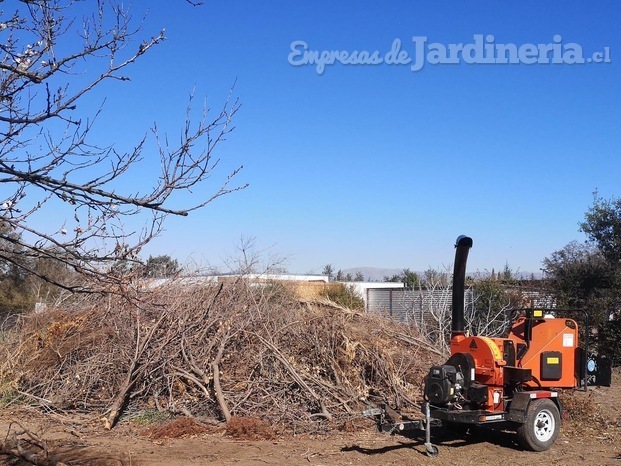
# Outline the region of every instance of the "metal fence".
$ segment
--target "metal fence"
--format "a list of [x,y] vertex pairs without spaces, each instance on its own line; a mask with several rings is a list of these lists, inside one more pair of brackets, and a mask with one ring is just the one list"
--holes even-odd
[[[389,317],[399,322],[421,326],[432,321],[430,309],[450,309],[452,300],[452,291],[450,287],[445,289],[432,290],[418,289],[414,290],[398,289],[367,289],[367,311]],[[472,289],[467,289],[465,295],[466,307],[473,301]]]
[[[386,316],[402,323],[411,324],[417,324],[420,328],[433,321],[431,310],[447,309],[450,315],[452,301],[452,287],[446,287],[432,290],[422,289],[409,290],[405,289],[392,289],[372,288],[366,289],[366,299],[367,311]],[[556,307],[556,301],[552,295],[545,292],[525,290],[519,290],[525,305],[549,309]],[[466,288],[465,293],[465,311],[473,309],[475,296],[472,288]]]

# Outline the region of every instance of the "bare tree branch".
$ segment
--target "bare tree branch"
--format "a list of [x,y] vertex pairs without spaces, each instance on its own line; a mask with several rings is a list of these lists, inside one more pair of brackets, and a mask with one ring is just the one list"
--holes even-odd
[[[128,71],[134,63],[166,39],[163,30],[150,38],[142,39],[142,21],[135,22],[126,8],[112,0],[103,0],[93,4],[91,14],[80,19],[85,4],[71,0],[24,1],[11,16],[0,14],[0,220],[7,234],[0,233],[0,242],[16,235],[23,255],[9,257],[0,249],[0,260],[7,260],[30,273],[37,274],[33,261],[40,257],[57,260],[72,271],[97,283],[95,290],[103,289],[107,283],[119,284],[121,277],[107,273],[116,261],[138,261],[141,249],[161,232],[167,215],[185,216],[222,196],[245,188],[247,184],[234,184],[241,166],[233,169],[203,197],[195,197],[195,190],[212,179],[221,162],[214,151],[233,129],[232,121],[241,105],[230,93],[221,109],[213,115],[205,103],[199,120],[194,119],[194,94],[190,96],[178,144],[170,144],[168,136],[159,130],[157,124],[138,138],[133,150],[125,151],[97,142],[92,135],[104,105],[90,115],[78,112],[78,105],[86,95],[95,94],[106,80],[128,81]],[[139,192],[130,180],[147,162],[151,168],[154,159],[151,146],[159,158],[160,172],[149,188]],[[59,224],[44,228],[33,220],[46,211],[59,211]],[[68,290],[85,291],[94,286],[57,283]],[[141,218],[142,228],[126,230],[129,218]],[[39,273],[44,280],[55,281],[54,277]]]

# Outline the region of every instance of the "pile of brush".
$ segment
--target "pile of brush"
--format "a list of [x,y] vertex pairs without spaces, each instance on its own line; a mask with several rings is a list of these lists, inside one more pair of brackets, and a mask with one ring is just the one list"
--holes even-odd
[[131,416],[146,412],[183,415],[201,420],[226,421],[237,418],[257,418],[267,421],[278,432],[307,432],[356,418],[367,405],[386,399],[392,404],[415,407],[420,401],[420,385],[429,367],[444,359],[444,355],[417,334],[416,329],[401,326],[386,319],[315,298],[302,300],[280,283],[255,283],[240,279],[233,282],[190,286],[172,281],[164,286],[136,291],[131,295],[89,296],[60,309],[25,316],[11,329],[5,332],[0,346],[6,356],[0,367],[0,393],[4,404],[27,403],[49,410],[76,411],[95,414],[111,429],[122,415]]

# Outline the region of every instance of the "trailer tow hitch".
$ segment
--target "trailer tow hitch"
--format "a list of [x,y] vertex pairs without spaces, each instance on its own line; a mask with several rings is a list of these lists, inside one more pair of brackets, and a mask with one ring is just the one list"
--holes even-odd
[[400,414],[385,404],[378,408],[369,408],[362,413],[366,417],[373,417],[380,432],[386,432],[392,434],[406,435],[415,431],[419,433],[425,432],[425,440],[424,444],[427,456],[434,457],[438,455],[439,451],[437,447],[431,443],[431,424],[439,425],[440,421],[431,418],[429,403],[425,402],[421,408],[426,418],[418,420],[408,419],[403,419]]

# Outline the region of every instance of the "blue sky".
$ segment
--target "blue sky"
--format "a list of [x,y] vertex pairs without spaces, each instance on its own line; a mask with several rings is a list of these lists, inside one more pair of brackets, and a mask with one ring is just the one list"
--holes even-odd
[[[107,96],[106,111],[100,122],[101,138],[113,136],[121,148],[138,139],[155,120],[171,137],[180,134],[188,92],[206,97],[214,111],[222,104],[231,85],[242,106],[235,121],[236,129],[220,148],[223,164],[213,178],[214,184],[237,165],[244,165],[237,182],[251,184],[246,190],[225,197],[187,218],[169,218],[165,233],[145,250],[145,255],[169,254],[181,261],[217,265],[234,254],[241,237],[254,237],[258,248],[285,259],[289,272],[319,273],[326,263],[342,269],[360,266],[423,269],[451,264],[453,242],[460,233],[475,239],[468,270],[501,269],[507,262],[513,269],[538,272],[544,258],[573,239],[585,239],[577,229],[597,190],[603,197],[620,196],[621,47],[619,3],[611,1],[521,2],[474,1],[304,2],[208,1],[198,9],[181,2],[131,2],[135,17],[149,9],[143,29],[147,37],[165,26],[168,39],[131,70],[132,82],[108,84],[95,98]],[[428,36],[428,43],[472,43],[477,34],[494,35],[494,44],[552,43],[554,35],[581,46],[585,57],[608,47],[611,63],[559,64],[428,64],[415,73],[406,65],[332,65],[320,76],[314,66],[292,66],[288,60],[293,41],[305,41],[310,50],[388,51],[396,38],[411,57],[415,52],[412,37]],[[208,195],[216,184],[200,188],[193,196]]]

